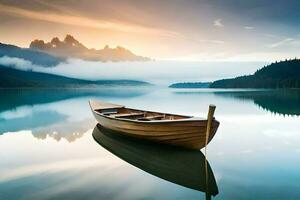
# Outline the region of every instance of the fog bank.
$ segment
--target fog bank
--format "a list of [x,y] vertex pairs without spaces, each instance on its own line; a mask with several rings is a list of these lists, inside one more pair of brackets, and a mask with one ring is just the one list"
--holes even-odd
[[61,63],[54,67],[48,68],[38,65],[34,65],[29,61],[23,59],[7,57],[0,57],[0,64],[13,67],[22,70],[29,70],[66,76],[70,77],[90,80],[111,79],[130,79],[147,81],[158,84],[168,84],[176,82],[193,81],[212,81],[219,79],[232,77],[249,74],[253,73],[267,63],[259,62],[190,62],[168,61],[133,62],[107,62],[105,63],[101,62],[87,61],[79,59],[69,59],[65,62]]

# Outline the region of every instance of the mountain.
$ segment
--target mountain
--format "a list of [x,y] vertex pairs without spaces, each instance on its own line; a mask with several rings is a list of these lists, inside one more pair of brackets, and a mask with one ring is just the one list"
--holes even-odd
[[42,52],[31,49],[26,48],[22,48],[12,45],[11,45],[0,43],[0,57],[6,56],[10,57],[14,57],[19,58],[30,61],[34,64],[43,66],[48,67],[54,66],[65,60],[65,59]]
[[102,62],[109,61],[149,61],[150,59],[146,57],[138,56],[131,52],[131,51],[119,46],[115,48],[111,48],[107,45],[102,49],[98,50],[94,49],[89,49],[86,47],[72,36],[67,34],[65,38],[62,42],[59,38],[55,37],[49,42],[45,42],[37,39],[31,42],[30,47],[32,49],[37,50],[48,53],[57,56],[77,58],[94,61],[104,61]]
[[300,59],[293,59],[291,60],[287,60],[274,63],[264,67],[257,71],[252,75],[242,76],[230,79],[224,79],[215,81],[209,86],[212,88],[300,88]]
[[1,65],[0,66],[0,72],[1,76],[0,83],[0,88],[64,88],[83,87],[87,87],[105,85],[127,85],[131,86],[142,85],[149,85],[149,83],[141,81],[131,80],[103,80],[93,81],[70,78],[62,76],[50,74],[36,72],[30,71],[25,71],[19,70]]
[[211,83],[212,82],[185,82],[181,83],[175,83],[170,85],[169,88],[209,88],[209,87]]

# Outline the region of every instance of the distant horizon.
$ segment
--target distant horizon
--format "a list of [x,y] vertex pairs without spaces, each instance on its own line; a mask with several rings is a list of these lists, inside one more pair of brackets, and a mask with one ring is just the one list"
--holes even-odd
[[[149,58],[153,60],[149,61],[165,61],[184,62],[198,62],[209,63],[214,62],[218,63],[227,62],[227,63],[234,62],[232,63],[238,62],[242,62],[240,63],[247,62],[254,62],[263,63],[261,62],[267,63],[271,63],[281,61],[283,61],[287,59],[291,59],[298,58],[298,56],[294,56],[296,57],[288,57],[280,58],[273,60],[232,60],[192,60],[181,58],[161,58],[163,59]],[[99,50],[103,49],[107,46],[113,49],[118,47],[122,47],[131,51],[131,49],[125,46],[121,45],[111,46],[107,44],[102,47],[102,48],[100,47],[94,50]],[[1,43],[3,44],[16,46],[22,48],[30,48],[30,43],[35,40],[37,40],[38,39],[34,39],[27,45],[29,46],[20,46],[16,44],[10,43],[5,43],[1,41],[0,40],[0,45]],[[143,56],[147,57],[147,55],[141,55],[139,56]],[[65,34],[68,35],[73,35],[71,34]],[[125,61],[120,61],[123,62],[127,62]],[[50,41],[46,41],[44,42],[48,42]],[[133,53],[135,53],[134,50]],[[58,38],[61,39],[63,38]],[[89,48],[88,46],[87,48]]]

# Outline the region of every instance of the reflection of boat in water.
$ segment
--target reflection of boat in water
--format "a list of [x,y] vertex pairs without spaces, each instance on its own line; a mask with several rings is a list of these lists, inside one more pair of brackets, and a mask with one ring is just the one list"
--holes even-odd
[[104,128],[98,124],[94,129],[93,134],[94,139],[103,147],[120,158],[129,163],[151,174],[174,183],[183,186],[200,191],[205,192],[208,199],[213,195],[214,196],[218,194],[218,190],[212,169],[210,167],[205,157],[201,151],[192,150],[150,143],[146,141],[134,140],[134,139],[119,135],[117,132]]
[[213,118],[215,106],[209,106],[208,119],[180,115],[134,109],[119,105],[97,101],[90,101],[90,106],[95,117],[99,123],[104,127],[117,131],[121,134],[142,139],[149,140],[161,143],[173,145],[193,149],[200,149],[207,145],[207,143],[211,141],[215,134],[219,126],[219,122]]

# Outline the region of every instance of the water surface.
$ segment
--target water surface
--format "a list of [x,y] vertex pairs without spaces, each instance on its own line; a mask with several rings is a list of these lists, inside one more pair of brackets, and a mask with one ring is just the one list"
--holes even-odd
[[215,116],[221,122],[218,132],[208,147],[208,161],[216,181],[219,193],[212,199],[300,199],[300,172],[299,168],[300,160],[300,90],[234,90],[186,89],[117,87],[109,88],[70,90],[0,90],[1,97],[0,104],[0,199],[12,200],[19,199],[205,199],[205,193],[163,179],[145,171],[121,159],[96,142],[92,135],[96,122],[93,118],[87,102],[90,99],[100,99],[137,108],[206,117],[208,105],[214,103],[217,107]]

